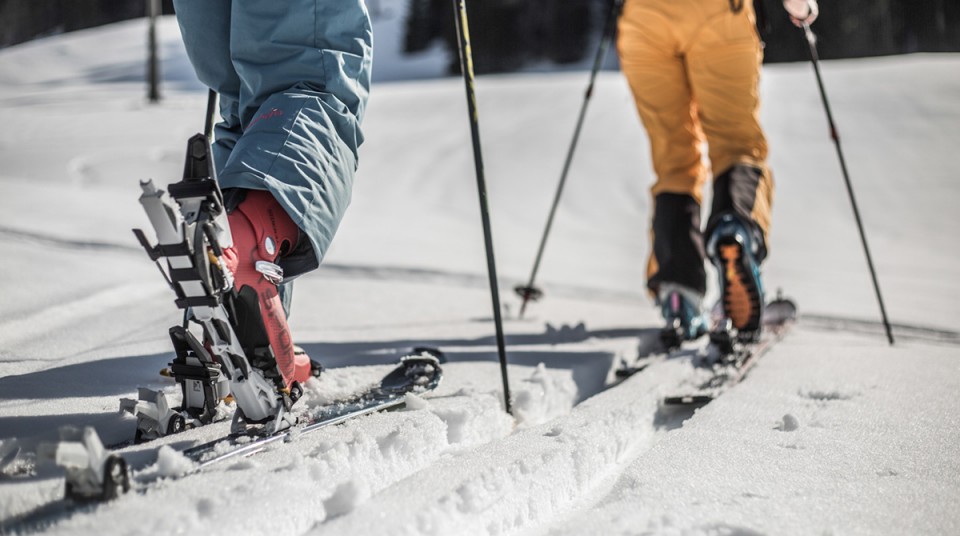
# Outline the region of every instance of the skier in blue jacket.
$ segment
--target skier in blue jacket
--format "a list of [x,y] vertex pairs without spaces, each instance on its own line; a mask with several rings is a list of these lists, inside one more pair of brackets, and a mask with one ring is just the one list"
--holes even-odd
[[[221,122],[216,126],[213,150],[219,181],[224,191],[235,247],[224,256],[236,279],[236,287],[250,286],[257,290],[264,322],[279,371],[288,387],[295,381],[302,383],[310,376],[310,360],[303,354],[294,355],[282,294],[289,296],[288,280],[316,268],[329,247],[350,200],[353,178],[358,164],[358,148],[363,140],[360,126],[369,92],[372,55],[372,29],[364,0],[175,0],[174,4],[187,53],[200,81],[219,94]],[[283,270],[285,283],[279,288],[255,269],[256,261],[276,262]]]

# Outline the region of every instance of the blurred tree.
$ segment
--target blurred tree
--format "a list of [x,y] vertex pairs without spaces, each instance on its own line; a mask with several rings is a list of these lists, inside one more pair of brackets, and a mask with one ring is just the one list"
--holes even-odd
[[[591,52],[587,49],[599,38],[600,26],[610,0],[468,0],[475,68],[480,73],[512,70],[534,61],[567,63],[580,61]],[[826,59],[872,56],[917,52],[960,51],[960,0],[821,0],[821,17],[813,28],[820,38],[820,55]],[[450,53],[450,72],[459,71],[452,17],[452,0],[408,0],[405,51],[411,54],[426,49],[437,39],[443,39]],[[807,60],[807,49],[801,32],[790,23],[778,0],[753,0],[765,3],[770,31],[764,34],[766,63]]]
[[[532,61],[546,60],[558,63],[574,62],[583,58],[591,41],[593,14],[597,6],[596,0],[468,0],[467,7],[475,72],[480,73],[500,72],[515,70]],[[436,39],[442,39],[450,55],[449,72],[459,73],[459,62],[453,16],[453,0],[409,0],[406,22],[405,52],[412,53],[424,50]]]
[[453,0],[409,0],[405,22],[404,53],[416,53],[427,49],[434,40],[442,36],[442,23],[440,15],[444,12],[442,4],[448,3]]
[[[146,16],[146,0],[0,0],[0,47],[10,46],[40,37],[98,26],[123,20]],[[173,14],[172,0],[163,0],[163,14]]]
[[[820,0],[821,15],[813,27],[818,36],[821,56],[825,59],[876,56],[917,52],[933,52],[960,51],[960,1],[950,0]],[[802,61],[808,59],[803,36],[789,21],[780,6],[779,0],[756,0],[765,2],[771,29],[766,36],[765,61],[769,63],[785,61]]]
[[[578,62],[593,52],[589,50],[599,37],[600,27],[610,0],[468,0],[475,66],[478,73],[515,70],[530,62],[545,61],[560,63]],[[820,54],[826,59],[920,52],[960,51],[960,0],[821,0],[821,15],[814,28],[820,39]],[[146,0],[0,0],[0,48],[39,37],[145,16]],[[406,9],[404,51],[408,53],[423,51],[436,42],[443,42],[449,51],[451,72],[458,71],[452,0],[405,0]],[[765,62],[804,61],[807,53],[802,35],[788,20],[778,0],[753,0],[765,3],[771,30],[766,36]],[[172,0],[163,0],[163,13],[173,14]],[[386,0],[370,0],[372,8],[378,8]]]
[[[523,15],[525,0],[474,0],[466,2],[470,27],[470,34],[475,72],[480,74],[515,70],[523,65],[531,53],[525,45],[529,40]],[[445,19],[446,37],[447,46],[454,57],[457,53],[456,37],[453,28],[453,15],[452,0],[449,0],[449,12],[451,18]],[[459,72],[459,62],[451,71]]]
[[596,8],[605,3],[592,0],[533,0],[526,2],[527,9],[524,14],[528,39],[526,44],[532,55],[538,59],[544,59],[560,64],[577,62],[587,55],[592,35],[596,29],[592,25]]

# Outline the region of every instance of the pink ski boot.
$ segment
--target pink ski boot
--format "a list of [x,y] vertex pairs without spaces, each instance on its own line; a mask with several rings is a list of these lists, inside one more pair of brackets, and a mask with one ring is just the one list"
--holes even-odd
[[299,237],[299,229],[272,195],[267,191],[249,190],[244,199],[228,217],[234,245],[223,252],[226,265],[234,275],[238,298],[234,321],[243,347],[251,364],[264,371],[264,376],[278,381],[288,395],[295,383],[302,385],[311,375],[311,361],[304,352],[295,350],[277,287],[282,279],[282,271],[274,264],[277,259],[295,247]]

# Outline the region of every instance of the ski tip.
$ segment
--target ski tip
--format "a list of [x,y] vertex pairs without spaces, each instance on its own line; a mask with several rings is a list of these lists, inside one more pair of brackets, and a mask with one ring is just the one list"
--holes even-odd
[[797,308],[795,301],[789,298],[779,298],[779,297],[767,303],[765,307],[770,308],[772,307],[785,308],[796,310]]
[[792,309],[793,311],[797,311],[797,304],[792,298],[785,296],[782,288],[778,288],[774,299],[767,303],[766,307],[779,307]]
[[776,298],[766,304],[764,308],[764,323],[767,325],[775,325],[795,321],[798,317],[798,308],[795,301],[789,298],[783,297],[782,291],[778,291]]
[[622,363],[620,367],[615,370],[615,376],[619,379],[625,379],[643,371],[650,366],[651,362],[650,360],[642,360],[642,359],[632,364]]
[[422,356],[425,354],[435,358],[439,364],[444,364],[448,361],[444,353],[436,347],[419,346],[418,347],[414,347],[407,357],[417,357]]

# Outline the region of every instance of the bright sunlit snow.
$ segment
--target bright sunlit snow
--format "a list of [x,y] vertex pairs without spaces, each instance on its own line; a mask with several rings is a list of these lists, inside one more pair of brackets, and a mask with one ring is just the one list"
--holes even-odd
[[[659,315],[643,290],[652,173],[644,135],[623,77],[613,70],[601,73],[539,277],[546,295],[519,320],[512,287],[527,278],[587,82],[586,71],[488,76],[478,79],[479,115],[505,317],[516,418],[504,414],[463,85],[459,78],[440,78],[447,61],[441,48],[411,59],[399,55],[401,2],[381,2],[373,87],[352,206],[323,267],[297,281],[291,323],[297,342],[328,368],[298,405],[305,412],[376,383],[398,356],[416,346],[439,346],[449,358],[439,390],[411,398],[403,411],[370,415],[197,473],[178,450],[226,433],[226,421],[123,450],[139,492],[25,528],[52,534],[707,534],[960,534],[960,334],[954,325],[960,315],[960,188],[954,161],[960,142],[960,56],[943,54],[826,62],[822,68],[898,344],[888,347],[811,67],[804,63],[766,67],[761,90],[777,188],[766,285],[797,300],[802,319],[738,387],[696,412],[658,407],[659,398],[691,374],[688,361],[666,360],[615,386],[614,368],[660,327]],[[164,184],[180,180],[186,139],[203,128],[206,95],[185,58],[175,20],[162,23],[163,102],[146,103],[144,20],[38,40],[0,51],[0,424],[0,441],[17,436],[26,448],[56,436],[59,425],[94,425],[107,445],[132,439],[136,419],[118,412],[120,397],[135,398],[138,385],[176,393],[175,384],[157,374],[173,356],[166,330],[181,321],[171,293],[129,229],[150,227],[137,200],[141,178]],[[63,494],[62,471],[25,460],[0,472],[0,534]]]

